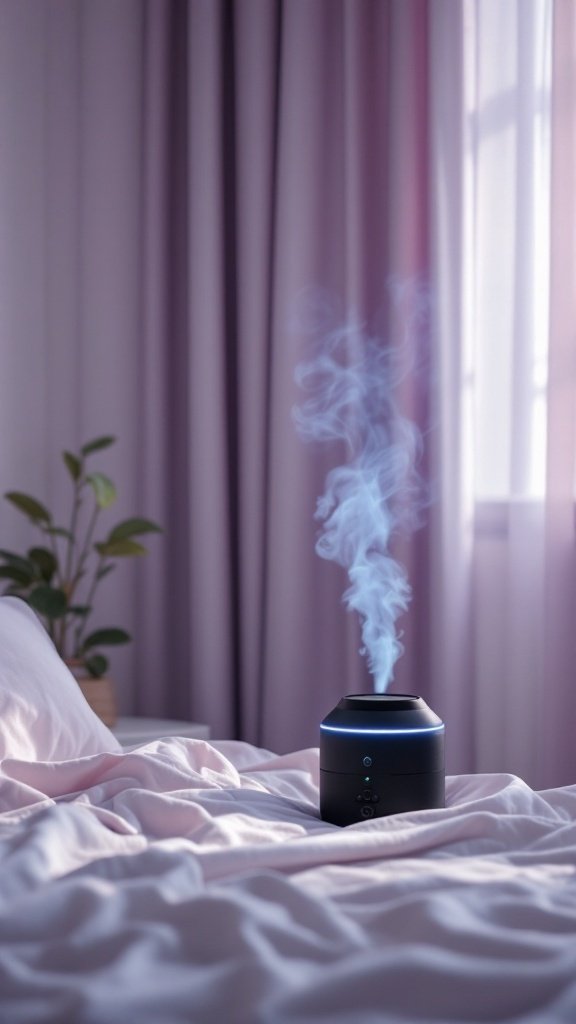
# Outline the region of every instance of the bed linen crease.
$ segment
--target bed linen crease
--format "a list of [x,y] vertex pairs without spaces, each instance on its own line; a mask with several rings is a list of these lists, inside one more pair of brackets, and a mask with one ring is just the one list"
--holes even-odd
[[241,743],[166,738],[126,753],[112,751],[55,763],[5,758],[0,767],[0,1021],[12,1024],[70,1021],[82,1024],[213,1022],[260,1024],[328,1021],[345,1024],[397,1021],[576,1021],[576,786],[537,793],[511,774],[448,777],[446,808],[371,820],[343,829],[321,822],[318,811],[318,752],[315,748],[281,756]]

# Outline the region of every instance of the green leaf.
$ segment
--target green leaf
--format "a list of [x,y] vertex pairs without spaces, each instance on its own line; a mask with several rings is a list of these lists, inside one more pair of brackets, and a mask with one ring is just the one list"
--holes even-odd
[[44,522],[51,522],[51,515],[45,507],[45,506],[30,496],[20,492],[13,491],[5,494],[4,497],[33,521]]
[[0,549],[0,558],[4,559],[9,565],[18,569],[22,572],[28,574],[32,578],[35,574],[35,566],[27,559],[12,553],[4,549]]
[[49,583],[53,575],[57,568],[57,561],[54,555],[49,549],[42,547],[35,547],[28,550],[28,555],[31,561],[37,568],[40,574],[45,581]]
[[140,555],[148,553],[146,548],[138,542],[127,538],[127,539],[111,542],[97,543],[95,546],[96,550],[103,556],[108,557],[124,557]]
[[15,566],[11,565],[6,566],[0,566],[0,579],[8,579],[22,586],[28,586],[32,582],[33,578],[30,574],[24,572]]
[[82,650],[101,645],[107,646],[127,643],[131,641],[131,636],[124,630],[117,628],[102,628],[92,633],[83,641]]
[[92,611],[92,607],[89,605],[71,605],[68,609],[68,613],[74,615],[81,617],[87,617],[90,613]]
[[93,473],[86,476],[87,481],[93,488],[98,506],[103,509],[111,505],[116,499],[116,488],[110,479],[102,473]]
[[81,454],[85,456],[95,451],[103,449],[113,444],[116,440],[115,436],[106,435],[97,438],[85,444],[81,447]]
[[126,520],[118,524],[110,533],[108,537],[108,543],[151,532],[162,532],[162,528],[152,521],[142,518],[135,517]]
[[102,677],[106,671],[109,663],[107,658],[101,654],[94,654],[85,660],[84,664],[88,671],[93,677],[98,678]]
[[98,570],[95,577],[99,580],[113,571],[117,567],[113,564],[108,564],[101,567]]
[[50,526],[45,528],[45,532],[51,535],[60,536],[67,538],[65,539],[73,540],[74,538],[72,533],[67,529],[63,527],[54,526]]
[[64,451],[62,454],[63,459],[73,480],[76,481],[80,478],[82,470],[82,464],[78,457],[68,451]]
[[60,589],[53,588],[46,584],[41,584],[33,590],[27,599],[30,606],[43,615],[50,619],[55,619],[63,617],[66,613],[67,609],[67,601],[66,594]]

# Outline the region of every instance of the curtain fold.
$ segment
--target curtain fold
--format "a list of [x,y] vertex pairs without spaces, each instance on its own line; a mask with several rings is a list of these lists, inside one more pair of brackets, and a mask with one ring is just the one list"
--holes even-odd
[[544,785],[568,784],[574,777],[576,762],[573,740],[576,718],[575,666],[576,662],[576,573],[575,501],[576,489],[576,329],[574,318],[576,307],[576,206],[573,184],[576,171],[576,125],[574,119],[576,99],[576,10],[565,0],[556,0],[554,8],[553,43],[551,205],[551,289],[547,395],[548,403],[546,465],[546,514],[545,525],[546,559],[544,586],[545,609],[543,615],[546,643],[540,707],[541,748],[540,755],[540,773]]
[[[353,312],[370,324],[381,315],[383,332],[391,332],[386,322],[387,280],[393,275],[407,279],[427,272],[425,131],[426,77],[426,4],[269,3],[252,0],[239,4],[188,5],[188,292],[189,374],[187,386],[190,501],[187,517],[190,593],[176,607],[173,687],[183,708],[212,724],[216,734],[234,734],[281,750],[316,743],[318,721],[343,693],[370,686],[361,657],[358,625],[341,607],[346,578],[339,568],[319,562],[314,553],[314,508],[333,455],[304,449],[295,432],[290,411],[298,396],[293,380],[294,368],[307,351],[298,320],[303,307],[321,293],[344,321]],[[407,225],[397,210],[403,203]]]
[[468,318],[470,314],[471,284],[466,246],[474,226],[471,208],[470,177],[466,172],[465,154],[470,140],[469,112],[471,84],[463,48],[467,26],[465,6],[439,2],[433,6],[430,37],[431,70],[430,79],[430,122],[431,259],[433,306],[432,332],[434,356],[430,384],[433,397],[432,429],[427,440],[431,450],[431,473],[434,499],[429,512],[431,540],[430,557],[430,588],[427,594],[427,625],[430,651],[428,672],[430,701],[447,724],[447,762],[451,771],[471,771],[475,763],[476,678],[473,651],[473,503],[470,484],[470,364]]

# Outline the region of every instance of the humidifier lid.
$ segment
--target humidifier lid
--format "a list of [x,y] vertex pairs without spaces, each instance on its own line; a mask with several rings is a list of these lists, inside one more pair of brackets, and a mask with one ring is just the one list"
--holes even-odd
[[397,732],[435,732],[443,729],[443,722],[429,707],[421,697],[411,694],[371,694],[351,694],[342,698],[337,705],[326,717],[321,724],[321,730],[331,732],[352,732],[357,730],[382,733]]
[[339,701],[338,708],[345,710],[393,711],[404,710],[421,710],[426,706],[421,697],[410,694],[362,694],[347,695]]

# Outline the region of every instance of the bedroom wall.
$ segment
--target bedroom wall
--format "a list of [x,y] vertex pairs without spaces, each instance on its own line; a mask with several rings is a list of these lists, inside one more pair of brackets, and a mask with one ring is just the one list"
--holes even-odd
[[[0,125],[2,176],[0,187],[0,359],[0,486],[2,491],[21,490],[36,496],[68,522],[70,483],[60,453],[106,432],[118,436],[118,445],[93,458],[93,468],[107,472],[118,486],[118,505],[102,518],[107,525],[136,512],[164,519],[162,500],[147,478],[154,469],[154,444],[149,435],[163,428],[151,418],[150,385],[159,386],[147,364],[143,327],[141,244],[143,189],[141,157],[142,137],[142,5],[136,1],[119,4],[38,3],[26,1],[0,4]],[[158,544],[145,565],[124,564],[102,589],[103,600],[95,612],[95,625],[115,624],[133,630],[139,589],[151,590],[160,571]],[[33,543],[30,524],[5,501],[1,504],[2,547],[22,550]],[[133,647],[113,653],[114,673],[125,709],[131,706],[139,684]]]

